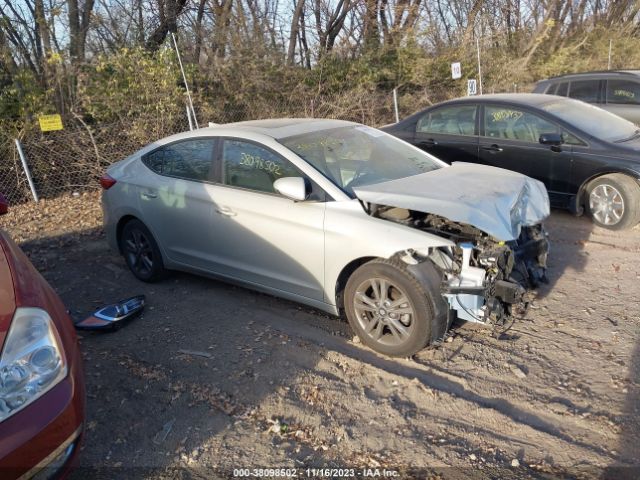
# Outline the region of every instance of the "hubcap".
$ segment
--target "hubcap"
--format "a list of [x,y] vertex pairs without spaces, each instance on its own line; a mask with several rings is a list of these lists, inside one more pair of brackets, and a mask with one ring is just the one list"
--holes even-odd
[[135,229],[130,231],[129,235],[125,240],[125,254],[129,265],[134,271],[141,275],[148,275],[151,271],[153,267],[153,261],[152,250],[149,241],[144,233],[139,230]]
[[624,201],[622,196],[616,188],[607,184],[601,184],[594,188],[591,193],[589,199],[589,204],[590,210],[594,218],[600,223],[606,225],[615,225],[621,220],[624,213]]
[[372,278],[361,283],[357,288],[353,303],[356,316],[360,326],[364,330],[365,334],[378,343],[391,346],[403,344],[413,333],[415,312],[405,292],[389,280],[381,278]]

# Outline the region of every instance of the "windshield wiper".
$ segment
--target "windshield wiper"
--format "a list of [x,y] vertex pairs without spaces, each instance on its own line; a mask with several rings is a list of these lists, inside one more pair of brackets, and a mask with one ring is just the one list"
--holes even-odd
[[640,129],[636,129],[632,135],[626,138],[620,139],[613,142],[615,143],[621,143],[629,141],[639,136],[640,136]]

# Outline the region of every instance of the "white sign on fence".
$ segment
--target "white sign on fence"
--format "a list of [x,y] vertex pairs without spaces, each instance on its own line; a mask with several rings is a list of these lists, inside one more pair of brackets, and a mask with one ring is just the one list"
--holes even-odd
[[469,96],[476,95],[477,93],[477,83],[476,79],[469,79],[468,82],[467,95]]
[[456,62],[451,64],[451,68],[452,76],[453,79],[460,79],[462,75],[461,74],[461,64],[460,62]]

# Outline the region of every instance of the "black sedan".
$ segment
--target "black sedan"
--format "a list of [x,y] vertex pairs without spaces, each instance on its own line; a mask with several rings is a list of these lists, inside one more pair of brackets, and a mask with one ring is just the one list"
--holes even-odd
[[591,105],[573,99],[541,94],[497,94],[457,99],[432,106],[397,123],[383,128],[387,132],[407,141],[447,162],[461,161],[485,164],[516,171],[542,181],[547,186],[552,206],[569,209],[578,214],[586,210],[596,224],[609,229],[627,229],[640,222],[640,129],[624,119]]

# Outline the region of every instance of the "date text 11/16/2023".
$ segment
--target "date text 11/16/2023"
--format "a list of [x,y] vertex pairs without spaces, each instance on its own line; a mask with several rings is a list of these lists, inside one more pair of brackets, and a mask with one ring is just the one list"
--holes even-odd
[[327,478],[336,479],[359,478],[391,478],[398,477],[400,473],[396,470],[381,468],[257,468],[241,468],[233,470],[233,478]]

